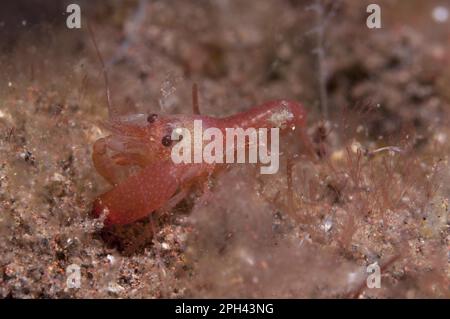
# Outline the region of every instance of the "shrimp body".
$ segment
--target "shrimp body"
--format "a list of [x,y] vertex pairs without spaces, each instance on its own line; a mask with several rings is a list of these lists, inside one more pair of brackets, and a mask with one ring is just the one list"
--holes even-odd
[[214,163],[175,163],[171,157],[172,147],[179,141],[172,141],[172,131],[182,127],[193,133],[195,120],[202,120],[202,130],[214,127],[224,132],[227,128],[272,128],[277,127],[283,130],[297,130],[302,141],[306,139],[304,132],[306,120],[306,113],[300,103],[284,100],[277,100],[254,107],[247,111],[223,118],[217,118],[201,115],[175,115],[161,116],[154,114],[139,114],[114,118],[105,125],[111,131],[111,135],[96,141],[93,148],[93,161],[96,169],[114,188],[101,195],[95,200],[92,211],[95,218],[105,214],[105,226],[130,223],[148,216],[152,212],[165,206],[175,199],[179,201],[186,195],[192,186],[204,183],[210,175],[214,173],[218,166],[224,164]]

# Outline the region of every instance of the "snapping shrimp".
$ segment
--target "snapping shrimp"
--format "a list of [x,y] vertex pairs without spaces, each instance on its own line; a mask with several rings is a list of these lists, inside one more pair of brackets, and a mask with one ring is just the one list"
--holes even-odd
[[[171,149],[178,141],[172,140],[172,131],[178,128],[188,129],[192,133],[194,120],[202,120],[203,130],[212,127],[217,128],[224,132],[226,128],[239,127],[243,129],[252,128],[280,128],[281,132],[288,130],[299,130],[299,139],[306,140],[305,130],[306,112],[300,103],[284,100],[276,100],[254,107],[247,111],[223,118],[215,118],[199,114],[179,115],[136,114],[112,118],[106,125],[112,134],[96,141],[93,148],[93,162],[97,172],[111,184],[114,188],[99,196],[95,201],[93,207],[93,216],[98,217],[105,213],[105,226],[131,223],[147,216],[151,213],[171,203],[179,201],[187,196],[192,186],[199,183],[206,183],[208,177],[225,164],[217,163],[173,163],[171,156]],[[196,94],[194,94],[194,107],[196,103]],[[281,114],[288,114],[288,116],[277,116]],[[198,111],[198,106],[193,108]]]

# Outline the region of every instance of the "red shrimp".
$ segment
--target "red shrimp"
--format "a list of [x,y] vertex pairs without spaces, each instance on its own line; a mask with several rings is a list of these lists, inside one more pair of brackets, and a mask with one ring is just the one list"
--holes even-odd
[[[178,128],[188,129],[193,134],[194,120],[201,120],[203,130],[214,127],[223,131],[227,128],[279,128],[283,131],[298,131],[298,136],[309,152],[313,154],[313,149],[305,132],[306,112],[300,103],[284,100],[271,101],[241,113],[226,118],[216,118],[200,115],[197,94],[197,87],[193,85],[193,115],[174,115],[136,114],[119,117],[114,114],[111,104],[106,68],[98,48],[93,31],[87,26],[103,70],[110,120],[105,124],[112,134],[96,141],[93,148],[93,162],[97,172],[112,185],[112,189],[95,199],[92,211],[94,217],[105,216],[104,226],[128,224],[143,218],[161,208],[171,207],[188,195],[191,188],[199,184],[205,185],[210,175],[217,171],[224,164],[214,163],[175,163],[171,156],[171,149],[177,141],[172,140],[172,131]],[[288,178],[288,184],[292,182],[292,178]]]
[[215,172],[218,167],[225,164],[213,163],[173,163],[171,156],[171,149],[177,141],[172,141],[171,137],[173,129],[182,128],[188,129],[193,136],[193,120],[201,120],[203,130],[214,126],[224,132],[226,128],[271,128],[278,127],[282,132],[288,130],[299,132],[298,136],[304,142],[308,142],[304,131],[306,119],[306,112],[301,104],[292,101],[282,100],[268,102],[252,108],[248,111],[224,118],[215,118],[198,114],[190,115],[171,115],[165,116],[153,114],[138,114],[121,117],[116,117],[109,121],[107,125],[112,134],[104,138],[99,139],[94,145],[93,160],[96,170],[113,186],[111,190],[99,196],[95,201],[93,207],[93,214],[97,217],[106,213],[105,225],[128,224],[145,217],[156,210],[175,203],[182,199],[188,194],[191,187],[196,184],[205,182],[209,176]]

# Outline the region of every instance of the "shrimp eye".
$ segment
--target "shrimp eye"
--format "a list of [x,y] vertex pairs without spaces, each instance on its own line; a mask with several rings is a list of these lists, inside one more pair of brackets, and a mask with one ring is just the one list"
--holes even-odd
[[162,142],[162,145],[167,147],[171,145],[172,144],[172,140],[170,135],[165,135],[162,139],[161,144]]
[[153,114],[148,115],[147,120],[147,122],[151,124],[152,123],[153,123],[157,120],[158,116],[158,115],[153,113]]

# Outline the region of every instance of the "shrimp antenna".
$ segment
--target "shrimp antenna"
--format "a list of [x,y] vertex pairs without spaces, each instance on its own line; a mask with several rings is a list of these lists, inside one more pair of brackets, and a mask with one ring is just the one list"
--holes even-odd
[[106,67],[103,59],[98,47],[94,32],[93,31],[90,25],[90,23],[87,23],[87,27],[89,31],[91,39],[94,45],[96,52],[98,58],[102,67],[102,73],[103,73],[106,90],[106,95],[108,110],[108,114],[109,118],[113,118],[113,112],[111,100],[110,95],[109,83],[108,78]]
[[202,114],[200,112],[198,96],[198,87],[196,83],[193,83],[192,88],[192,99],[193,113],[197,115],[198,115]]

